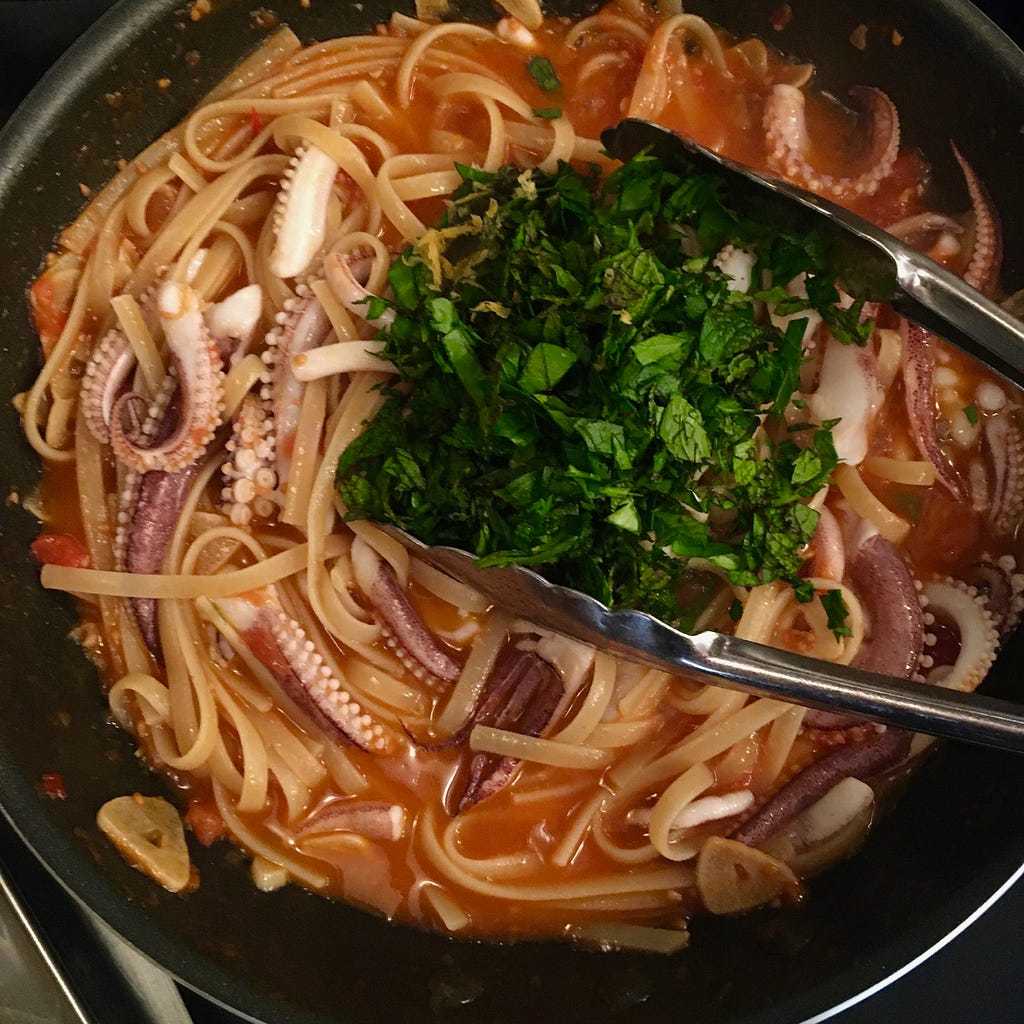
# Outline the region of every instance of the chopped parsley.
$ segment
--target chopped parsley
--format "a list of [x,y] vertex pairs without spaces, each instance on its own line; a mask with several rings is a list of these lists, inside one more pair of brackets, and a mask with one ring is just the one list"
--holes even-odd
[[963,412],[969,423],[972,426],[977,425],[979,418],[978,410],[975,404],[971,403],[963,408]]
[[840,590],[836,588],[821,592],[819,596],[822,605],[826,612],[828,628],[832,631],[837,639],[852,636],[852,632],[847,624],[848,610]]
[[549,58],[533,54],[527,61],[527,69],[535,82],[543,92],[554,92],[558,90],[561,84],[553,65]]
[[[384,406],[338,463],[337,487],[351,519],[370,518],[400,526],[427,543],[456,545],[477,553],[480,565],[525,564],[616,607],[637,607],[677,624],[691,617],[676,601],[695,557],[708,560],[741,586],[786,579],[808,600],[809,582],[798,577],[802,550],[815,531],[818,515],[806,502],[829,478],[837,462],[829,424],[787,429],[782,416],[799,381],[804,320],[797,318],[782,332],[760,315],[765,301],[789,313],[813,306],[827,315],[847,341],[864,337],[859,304],[838,310],[835,285],[813,240],[760,223],[750,200],[730,197],[717,177],[669,169],[641,154],[600,182],[563,165],[554,173],[508,167],[493,174],[465,167],[444,222],[405,250],[390,271],[395,319],[383,336],[402,383],[386,387]],[[735,292],[714,258],[727,242],[756,254],[754,281],[771,280],[776,286],[749,294]],[[782,287],[800,273],[807,274],[809,300],[793,299]],[[831,626],[842,629],[841,596],[823,595]]]

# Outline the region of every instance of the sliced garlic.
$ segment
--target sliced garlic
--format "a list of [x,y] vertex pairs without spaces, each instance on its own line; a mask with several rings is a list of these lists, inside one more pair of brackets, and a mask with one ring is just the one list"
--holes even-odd
[[790,868],[784,863],[759,850],[736,841],[716,836],[706,840],[697,858],[696,869],[696,884],[705,906],[712,914],[730,914],[749,910],[783,897],[794,898],[799,894],[799,882]]
[[286,869],[265,857],[257,854],[253,859],[250,868],[250,875],[256,888],[263,892],[273,892],[288,884],[290,877]]
[[172,892],[179,892],[188,885],[192,876],[192,868],[181,819],[176,809],[163,797],[145,797],[137,794],[115,798],[102,806],[97,815],[97,824],[126,861]]

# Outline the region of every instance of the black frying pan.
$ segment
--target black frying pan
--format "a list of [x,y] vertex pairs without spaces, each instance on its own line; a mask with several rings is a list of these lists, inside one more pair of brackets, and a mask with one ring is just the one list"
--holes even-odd
[[[385,1020],[619,1022],[792,1022],[805,1019],[871,986],[939,940],[989,897],[1024,861],[1024,760],[952,746],[926,764],[895,814],[883,820],[860,857],[814,882],[802,908],[694,923],[694,947],[675,958],[577,952],[562,946],[527,944],[511,947],[458,943],[400,927],[289,888],[271,895],[254,892],[241,857],[225,846],[194,852],[203,877],[199,891],[183,897],[168,895],[121,861],[94,828],[95,808],[114,794],[163,788],[136,760],[130,739],[108,724],[96,675],[67,635],[76,618],[69,600],[40,592],[27,547],[37,528],[33,519],[9,497],[0,518],[0,801],[22,835],[60,878],[134,944],[192,986],[243,1013],[271,1022],[381,1021]],[[8,399],[28,384],[37,366],[23,293],[60,226],[72,220],[82,202],[78,182],[97,187],[111,175],[116,157],[129,156],[173,122],[264,33],[252,25],[251,3],[225,2],[196,25],[173,0],[140,0],[119,6],[48,78],[0,140],[0,234],[7,250],[0,278],[0,343],[4,351],[0,461],[11,496],[31,492],[39,470],[21,436]],[[792,20],[781,33],[767,27],[778,0],[710,0],[686,4],[740,33],[757,32],[796,56],[816,60],[824,86],[840,94],[852,83],[876,84],[891,93],[904,119],[906,141],[922,146],[935,159],[935,189],[954,206],[967,206],[946,142],[953,135],[990,186],[1007,226],[1007,287],[1024,286],[1024,194],[1019,178],[1024,161],[1024,57],[968,4],[951,0],[791,0]],[[281,0],[276,10],[307,40],[367,28],[386,14],[385,5],[314,0],[309,9]],[[989,687],[1012,697],[1023,653],[1018,642],[1004,654]],[[67,801],[43,800],[38,787],[43,772],[60,771],[69,793]],[[867,49],[854,49],[848,36],[861,23],[868,25]],[[172,87],[162,93],[155,82],[166,75]],[[903,35],[901,47],[891,45],[894,27]],[[116,110],[104,97],[120,93]]]

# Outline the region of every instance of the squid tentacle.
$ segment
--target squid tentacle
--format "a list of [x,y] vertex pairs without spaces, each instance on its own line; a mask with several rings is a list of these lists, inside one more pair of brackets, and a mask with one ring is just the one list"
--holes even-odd
[[760,846],[796,815],[807,809],[844,778],[853,777],[864,781],[900,764],[910,752],[912,734],[898,729],[886,728],[859,742],[837,748],[804,769],[779,790],[732,833],[730,838],[754,847]]
[[223,485],[221,493],[222,509],[235,525],[246,526],[254,516],[269,517],[277,506],[274,500],[278,481],[274,466],[275,440],[272,421],[265,404],[255,394],[246,395],[232,425],[232,435],[225,446],[228,457],[222,467]]
[[987,494],[988,518],[995,532],[1000,535],[1011,535],[1018,527],[1024,514],[1024,437],[1012,411],[1001,411],[984,419],[983,434],[991,463],[991,491]]
[[220,599],[214,604],[218,614],[232,626],[249,651],[269,672],[283,693],[323,731],[363,750],[381,752],[390,748],[390,738],[380,723],[375,723],[348,691],[342,680],[335,676],[300,625],[283,611],[271,590],[261,603],[241,597]]
[[270,270],[280,278],[294,278],[305,272],[322,245],[326,235],[328,206],[340,166],[318,146],[311,145],[297,150],[281,183],[275,214],[275,243],[269,259]]
[[1024,610],[1024,575],[1018,571],[1016,560],[1012,555],[1004,555],[996,559],[985,553],[968,571],[965,582],[984,598],[988,611],[992,616],[1001,639],[1005,640],[1016,627]]
[[[541,735],[556,715],[565,692],[561,677],[557,670],[535,652],[512,648],[506,650],[492,674],[473,719],[474,724],[484,724],[534,737]],[[513,778],[521,759],[476,751],[469,760],[466,786],[457,803],[456,812],[460,813],[500,791]]]
[[272,416],[275,449],[274,466],[280,489],[286,486],[290,471],[305,384],[294,375],[291,366],[293,356],[325,344],[333,335],[331,324],[322,306],[305,284],[298,288],[297,298],[286,301],[284,310],[277,315],[275,328],[265,336],[266,347],[262,357],[268,369],[268,380],[261,389],[260,396]]
[[[918,586],[899,551],[879,534],[868,529],[863,524],[858,527],[846,563],[849,580],[862,602],[868,621],[868,632],[852,662],[853,667],[901,678],[910,678],[918,671],[925,646],[925,618]],[[844,743],[864,735],[864,720],[834,712],[808,710],[803,721],[806,728],[827,731],[858,729],[857,733],[834,738]]]
[[80,400],[84,421],[95,438],[102,443],[108,443],[110,439],[110,426],[113,410],[120,396],[127,386],[136,364],[135,355],[127,338],[120,329],[114,328],[109,331],[96,345],[84,371]]
[[964,489],[952,466],[940,450],[935,433],[936,414],[933,382],[935,363],[933,346],[936,339],[922,328],[901,319],[900,329],[903,342],[903,354],[902,375],[907,413],[914,443],[922,458],[932,463],[936,470],[938,483],[958,502],[964,499]]
[[125,465],[141,472],[153,470],[178,471],[196,462],[204,453],[221,421],[223,409],[223,374],[217,349],[204,322],[198,295],[189,286],[167,281],[158,291],[157,307],[164,325],[164,333],[174,361],[179,385],[179,412],[176,424],[166,437],[158,440],[135,437],[128,416],[145,398],[130,392],[122,396],[113,407],[110,429],[110,443],[116,458]]
[[360,538],[356,538],[352,547],[352,565],[356,581],[370,603],[374,617],[381,626],[387,644],[414,676],[423,679],[432,678],[448,683],[455,683],[462,669],[452,656],[432,635],[412,607],[392,569],[373,549]]
[[934,581],[925,585],[924,592],[928,599],[930,613],[948,616],[955,626],[958,634],[958,649],[953,663],[935,668],[929,673],[927,680],[948,688],[969,691],[974,690],[985,676],[994,661],[999,642],[999,635],[993,616],[987,608],[985,598],[979,595],[976,589],[960,581],[949,579],[944,582]]
[[880,90],[867,87],[856,87],[850,90],[855,102],[865,110],[871,121],[871,149],[867,169],[862,174],[849,177],[836,177],[814,168],[807,160],[808,135],[805,112],[805,96],[801,90],[789,84],[776,84],[767,102],[765,113],[769,163],[788,177],[801,183],[811,190],[838,196],[849,195],[873,195],[894,167],[899,152],[900,132],[898,113],[890,99]]
[[952,150],[964,176],[974,215],[973,245],[963,280],[991,298],[996,289],[1002,261],[1002,234],[1000,218],[988,192],[981,180],[955,144],[951,143]]
[[[124,531],[123,550],[123,568],[130,573],[157,573],[161,571],[168,544],[179,515],[197,474],[198,466],[192,466],[176,472],[153,470],[139,475],[133,473],[123,492],[130,503],[130,525],[118,527]],[[158,624],[156,598],[131,598],[131,605],[135,619],[147,648],[157,661],[162,661],[162,647]]]

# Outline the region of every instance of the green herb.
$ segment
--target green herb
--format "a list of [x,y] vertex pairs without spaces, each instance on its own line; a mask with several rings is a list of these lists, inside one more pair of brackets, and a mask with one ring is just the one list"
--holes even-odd
[[560,81],[552,63],[547,57],[532,55],[527,62],[527,68],[531,76],[539,87],[546,92],[556,92],[560,87]]
[[781,332],[757,314],[762,295],[736,293],[713,259],[724,243],[734,243],[756,253],[755,279],[787,283],[797,272],[807,276],[809,301],[786,299],[790,310],[835,303],[835,285],[810,241],[756,220],[756,209],[733,204],[716,177],[670,171],[648,155],[626,162],[602,184],[563,165],[554,173],[505,168],[495,174],[460,167],[465,182],[453,196],[445,221],[403,252],[391,270],[394,319],[385,336],[385,354],[398,369],[403,384],[386,390],[383,408],[340,459],[337,483],[350,517],[393,522],[428,543],[456,545],[476,552],[481,565],[526,564],[615,606],[641,607],[670,621],[681,621],[676,597],[692,558],[707,559],[736,584],[748,586],[781,578],[790,581],[803,601],[814,592],[798,575],[802,550],[814,533],[818,515],[806,503],[827,481],[837,462],[829,424],[787,429],[782,417],[799,379],[802,325]]
[[831,589],[820,593],[820,601],[827,614],[827,625],[837,640],[843,637],[848,637],[853,634],[847,623],[848,609],[842,597],[842,592],[838,589]]
[[562,115],[562,107],[547,107],[545,108],[533,108],[532,112],[535,117],[548,120],[560,118]]
[[971,403],[963,408],[963,412],[971,426],[978,424],[979,416],[977,408],[975,404]]

